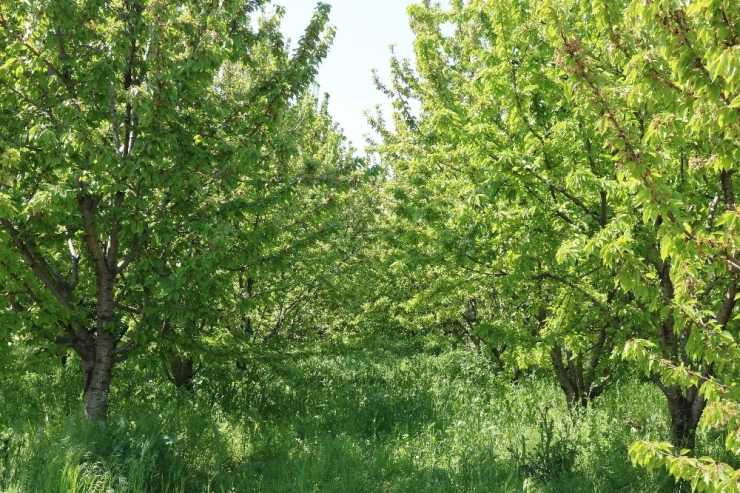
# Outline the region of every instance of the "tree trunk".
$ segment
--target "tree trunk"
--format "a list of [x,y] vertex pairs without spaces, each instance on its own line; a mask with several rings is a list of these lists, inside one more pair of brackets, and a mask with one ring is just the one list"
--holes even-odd
[[706,401],[699,391],[697,387],[691,387],[686,390],[676,387],[666,387],[659,378],[654,374],[653,379],[656,384],[664,394],[668,403],[669,412],[671,416],[671,431],[675,446],[688,449],[694,450],[695,446],[696,434],[697,428],[703,412],[706,406]]
[[[667,386],[657,375],[653,375],[652,379],[666,397],[671,418],[671,430],[674,443],[677,447],[694,450],[698,425],[707,403],[695,385],[685,389],[675,386]],[[692,363],[691,359],[686,352],[686,346],[690,336],[689,329],[685,328],[679,336],[675,335],[673,317],[669,315],[662,324],[657,325],[663,355],[673,363],[677,365],[685,365],[697,372],[701,372],[702,379],[710,379],[713,373],[713,365],[705,365],[700,368]],[[736,299],[738,292],[737,280],[731,276],[724,291],[724,296],[718,312],[715,319],[718,325],[724,329],[730,320],[736,304]],[[659,274],[663,271],[662,283],[668,299],[673,300],[673,289],[672,282],[667,273],[667,269],[658,269]]]
[[81,368],[83,389],[83,393],[87,389],[90,379],[92,371],[94,361],[93,360],[94,356],[89,358],[88,355],[84,353],[80,353],[81,363]]
[[86,418],[90,421],[106,421],[108,405],[114,360],[115,341],[112,335],[103,332],[99,332],[96,339],[94,357],[92,361],[83,361],[83,368],[86,372],[86,382],[83,396]]
[[[83,397],[86,417],[89,421],[105,421],[107,416],[108,402],[113,367],[116,359],[116,348],[118,341],[116,334],[120,328],[112,325],[115,308],[114,283],[117,273],[118,227],[114,228],[105,251],[94,227],[93,216],[96,202],[88,196],[82,196],[80,202],[88,248],[95,265],[97,290],[96,301],[96,316],[91,363],[87,363],[88,371]],[[119,205],[124,195],[116,194],[115,202]]]
[[565,395],[567,405],[569,410],[585,409],[594,399],[602,394],[606,386],[607,379],[603,378],[596,384],[596,370],[602,355],[606,334],[604,329],[597,344],[591,349],[592,353],[588,368],[584,368],[581,356],[575,355],[566,347],[564,356],[563,349],[559,344],[555,344],[550,352],[553,369],[559,384]]
[[178,356],[170,360],[169,365],[169,369],[165,368],[167,378],[178,388],[182,388],[189,391],[193,391],[193,379],[196,373],[192,359]]
[[83,396],[85,408],[85,416],[90,421],[105,421],[107,416],[108,400],[112,376],[112,370],[115,363],[115,352],[117,341],[109,325],[113,316],[114,308],[113,285],[113,277],[106,272],[98,274],[97,315],[92,363],[87,363],[88,374]]
[[519,366],[515,366],[512,371],[512,384],[518,384],[522,374],[522,370]]
[[563,357],[561,345],[555,344],[551,350],[551,358],[553,369],[559,384],[565,395],[567,405],[569,410],[580,407],[581,401],[579,398],[579,390],[577,384],[563,362]]

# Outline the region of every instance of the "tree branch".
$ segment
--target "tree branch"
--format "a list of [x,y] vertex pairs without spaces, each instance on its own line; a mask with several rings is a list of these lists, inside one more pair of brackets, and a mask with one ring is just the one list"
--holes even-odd
[[72,266],[71,271],[72,279],[69,285],[71,290],[74,290],[78,284],[79,280],[79,266],[80,258],[75,249],[72,238],[68,238],[68,246],[70,253],[72,262]]
[[94,211],[97,201],[88,195],[85,195],[79,198],[79,203],[83,218],[83,227],[85,234],[87,244],[92,258],[98,269],[104,268],[106,272],[109,272],[108,266],[106,262],[106,256],[103,250],[100,239],[95,228],[93,220]]
[[114,140],[115,150],[116,154],[119,158],[122,157],[122,150],[119,129],[119,124],[117,120],[117,114],[115,104],[116,96],[115,85],[114,81],[110,83],[109,108],[111,116],[111,122]]
[[122,228],[121,224],[120,213],[125,197],[125,192],[119,191],[115,193],[113,200],[114,214],[113,225],[108,240],[106,248],[106,264],[115,275],[115,272],[118,261],[119,244],[120,232]]
[[33,252],[33,243],[29,244],[21,240],[19,231],[6,219],[2,219],[1,221],[4,228],[13,241],[16,247],[37,276],[61,304],[70,311],[74,311],[69,300],[72,290],[69,284],[59,275],[57,270],[51,266],[47,260],[37,252]]
[[0,84],[7,88],[12,92],[21,99],[42,113],[47,115],[57,131],[60,135],[62,132],[62,127],[60,122],[54,115],[50,108],[46,108],[39,103],[33,100],[29,97],[6,82],[0,78]]
[[144,238],[147,234],[146,228],[143,233],[135,237],[131,248],[127,254],[120,260],[116,266],[116,274],[120,273],[133,261],[138,257],[141,252],[142,246],[143,248]]

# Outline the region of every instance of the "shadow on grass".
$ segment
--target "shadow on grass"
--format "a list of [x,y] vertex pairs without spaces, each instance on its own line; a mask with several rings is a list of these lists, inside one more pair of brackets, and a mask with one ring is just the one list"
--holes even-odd
[[498,462],[491,451],[479,451],[469,456],[437,464],[429,463],[429,457],[419,456],[407,440],[386,436],[371,441],[347,435],[335,436],[324,435],[308,440],[299,440],[288,436],[282,437],[283,443],[276,444],[273,440],[267,448],[258,448],[244,468],[253,479],[252,491],[277,492],[399,492],[511,491],[523,481],[511,473],[513,465]]

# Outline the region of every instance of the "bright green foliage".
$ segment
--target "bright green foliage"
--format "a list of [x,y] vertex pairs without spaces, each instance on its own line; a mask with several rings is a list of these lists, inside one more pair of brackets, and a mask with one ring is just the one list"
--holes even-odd
[[[627,197],[618,186],[611,160],[600,151],[602,140],[589,131],[590,120],[570,104],[563,92],[559,69],[549,63],[555,52],[528,2],[458,2],[449,13],[425,5],[411,8],[412,25],[417,33],[417,71],[396,61],[394,84],[387,91],[396,101],[395,132],[385,130],[381,154],[394,171],[394,192],[397,203],[398,226],[411,250],[406,263],[427,268],[434,280],[411,300],[411,304],[444,319],[461,318],[470,323],[470,304],[477,306],[473,333],[499,352],[506,346],[505,358],[516,366],[549,361],[572,404],[584,405],[603,390],[611,370],[606,361],[612,347],[639,327],[644,316],[627,302],[627,292],[613,283],[614,272],[601,261],[599,249],[591,243],[605,232]],[[443,34],[446,22],[455,26],[453,35]]]
[[[372,122],[384,140],[375,148],[382,164],[369,170],[347,149],[323,102],[307,91],[332,38],[323,3],[294,52],[289,53],[279,32],[281,9],[272,17],[259,16],[263,0],[188,1],[158,0],[77,1],[31,0],[0,6],[0,282],[0,344],[12,348],[0,356],[0,370],[13,373],[17,358],[64,356],[71,347],[81,358],[87,418],[105,419],[113,366],[130,357],[133,368],[164,364],[172,382],[197,390],[196,370],[225,372],[254,365],[253,345],[340,327],[425,329],[431,326],[489,350],[504,367],[549,366],[572,408],[588,406],[611,383],[618,356],[649,376],[666,399],[672,442],[634,441],[629,451],[634,464],[661,469],[701,491],[737,491],[739,473],[718,454],[696,458],[696,431],[721,430],[728,454],[740,454],[740,402],[736,307],[740,249],[737,167],[740,157],[740,4],[726,0],[609,1],[605,0],[454,0],[447,11],[427,0],[409,9],[418,61],[392,60],[393,80],[379,87],[394,103],[392,127],[379,114]],[[577,453],[554,430],[545,411],[539,448],[508,447],[516,462],[546,481],[578,469]],[[389,423],[404,416],[372,414],[384,400],[344,403],[373,418],[370,436],[393,435],[394,456],[414,464],[404,434]],[[286,407],[334,428],[325,401],[310,405],[282,384]],[[425,389],[409,386],[413,395],[394,395],[394,407],[425,400]],[[438,441],[437,432],[428,427],[429,450]],[[228,382],[219,395],[235,394]]]
[[[624,236],[614,238],[601,249],[604,261],[620,270],[619,283],[635,295],[636,301],[650,305],[657,337],[651,341],[635,341],[627,346],[624,355],[637,361],[657,380],[669,399],[694,408],[690,421],[696,422],[708,405],[700,424],[728,431],[727,448],[735,453],[737,393],[735,387],[738,360],[733,313],[738,293],[737,275],[740,265],[736,259],[738,246],[735,168],[740,157],[740,116],[737,105],[740,94],[740,8],[736,2],[699,1],[683,2],[594,2],[581,5],[576,2],[547,2],[542,9],[552,41],[559,46],[558,63],[571,78],[568,84],[576,96],[586,101],[619,174],[620,182],[631,192],[632,206],[628,213],[639,219],[645,235],[631,249],[617,246]],[[729,466],[686,457],[663,444],[636,443],[631,450],[633,460],[647,466],[664,465],[675,477],[688,480],[700,491],[738,491],[737,474]],[[641,242],[660,257],[647,263],[631,256]],[[675,429],[677,415],[671,408]]]
[[[379,152],[392,169],[398,227],[410,248],[405,263],[429,274],[432,284],[411,301],[418,313],[455,312],[444,307],[471,299],[486,305],[485,320],[475,331],[493,346],[516,346],[516,361],[549,359],[564,390],[581,376],[586,384],[574,393],[582,399],[604,382],[603,358],[612,346],[650,375],[667,399],[674,444],[692,450],[698,423],[728,430],[728,450],[736,451],[736,352],[734,311],[737,294],[738,250],[735,164],[740,159],[738,100],[740,88],[740,8],[733,2],[484,1],[454,2],[447,12],[426,2],[409,10],[416,34],[417,69],[395,60],[393,86],[383,88],[395,101],[394,130],[375,120],[385,137]],[[653,447],[638,443],[631,450],[638,464],[665,464],[676,477],[692,480],[697,488],[734,488],[736,476],[726,466],[699,467],[707,461],[671,457],[664,444]]]
[[[7,294],[0,327],[12,327],[16,337],[37,343],[55,342],[70,346],[80,355],[87,378],[85,401],[91,419],[104,418],[112,365],[154,341],[165,340],[175,328],[193,339],[205,328],[223,321],[222,312],[229,306],[235,281],[232,269],[247,266],[262,255],[279,257],[284,265],[290,262],[287,241],[299,242],[307,230],[295,230],[291,241],[279,234],[297,218],[281,207],[299,193],[307,198],[291,207],[304,207],[306,229],[316,226],[313,217],[322,213],[316,205],[330,196],[329,185],[353,170],[324,114],[318,116],[315,99],[297,101],[313,80],[318,62],[326,55],[332,33],[326,26],[329,8],[321,3],[293,55],[289,54],[279,31],[280,14],[253,22],[262,1],[238,0],[214,3],[179,1],[60,2],[39,0],[0,6],[0,49],[5,54],[0,71],[0,113],[4,123],[0,136],[0,221],[0,287]],[[316,130],[331,130],[321,151],[300,139],[314,139]],[[303,132],[289,132],[306,112],[310,123]],[[267,226],[252,228],[266,216],[270,216]]]
[[[224,232],[223,250],[216,253],[219,266],[210,279],[222,284],[202,294],[204,310],[195,324],[181,319],[178,315],[192,308],[199,294],[187,283],[167,313],[168,335],[158,345],[166,360],[173,357],[219,364],[242,360],[251,345],[277,337],[295,336],[328,324],[326,309],[321,305],[333,297],[336,277],[354,255],[355,244],[364,227],[363,217],[356,217],[354,204],[365,184],[367,174],[361,167],[362,162],[352,156],[352,149],[345,149],[344,140],[327,113],[326,100],[320,105],[313,94],[306,94],[287,109],[280,128],[274,128],[270,140],[283,142],[286,147],[266,155],[270,165],[240,184],[236,195],[230,200],[224,198],[219,205],[219,229]],[[197,246],[204,257],[210,258],[213,238],[196,235],[175,239],[185,256]]]
[[[343,136],[337,131],[328,115],[326,101],[319,107],[304,106],[296,110],[285,131],[299,136],[295,184],[288,200],[255,218],[254,225],[255,231],[273,231],[277,240],[264,244],[262,248],[245,248],[255,256],[255,261],[241,263],[253,280],[251,294],[247,285],[242,286],[241,295],[255,302],[253,326],[255,333],[276,334],[284,327],[288,330],[297,328],[314,329],[332,324],[321,303],[330,302],[340,288],[337,281],[355,256],[366,227],[366,216],[359,206],[364,199],[367,173],[359,168],[360,161],[352,156],[352,149],[343,149]],[[244,248],[237,243],[236,250]]]

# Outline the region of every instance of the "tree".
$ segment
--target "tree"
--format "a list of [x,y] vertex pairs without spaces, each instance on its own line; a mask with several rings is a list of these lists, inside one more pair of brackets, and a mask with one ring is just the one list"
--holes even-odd
[[[240,332],[252,343],[279,337],[293,337],[303,333],[321,331],[328,316],[323,304],[334,295],[336,279],[354,257],[365,229],[366,215],[355,206],[366,192],[370,173],[363,160],[354,156],[354,149],[345,145],[343,136],[328,114],[328,98],[320,103],[314,95],[306,95],[293,105],[282,130],[278,131],[279,139],[293,140],[296,150],[287,164],[269,179],[272,199],[268,206],[253,209],[255,213],[239,221],[246,225],[238,239],[229,246],[231,262],[224,266],[233,276],[232,300],[228,302],[231,321],[221,325],[241,328]],[[257,188],[244,193],[261,203],[264,198]]]
[[[321,3],[292,57],[288,53],[278,29],[281,10],[271,18],[262,18],[255,29],[251,20],[264,1],[256,0],[213,2],[142,0],[63,2],[41,0],[0,6],[0,48],[6,56],[0,70],[0,113],[2,117],[0,189],[0,260],[3,290],[24,318],[11,325],[38,342],[45,341],[70,346],[81,358],[86,416],[95,422],[106,418],[113,367],[135,351],[163,334],[155,321],[166,313],[194,325],[207,307],[211,289],[228,287],[215,273],[234,231],[221,223],[225,216],[241,214],[250,203],[238,201],[240,187],[270,170],[270,154],[281,150],[264,144],[282,120],[289,103],[310,84],[332,38],[326,26],[329,7]],[[199,298],[176,306],[185,285]],[[193,249],[176,242],[181,236],[198,239]],[[174,301],[178,313],[167,312]]]
[[[363,160],[356,157],[328,113],[328,99],[321,101],[309,90],[288,104],[281,119],[281,125],[262,137],[266,165],[240,184],[230,196],[220,194],[203,200],[214,200],[219,212],[219,228],[229,231],[213,259],[213,238],[204,237],[197,231],[182,231],[168,244],[168,253],[157,258],[174,260],[163,265],[169,278],[183,269],[193,270],[202,261],[218,267],[209,267],[211,287],[204,291],[202,283],[195,286],[187,283],[175,287],[168,302],[151,319],[167,330],[156,343],[167,377],[178,387],[188,386],[197,369],[204,365],[233,364],[235,358],[241,367],[250,348],[273,339],[284,342],[287,337],[318,330],[318,318],[323,317],[321,303],[329,295],[330,281],[353,254],[344,248],[346,236],[354,237],[356,225],[347,218],[357,195],[362,194],[368,177]],[[183,319],[182,314],[197,307],[198,320]]]
[[[619,172],[620,181],[631,190],[632,206],[628,211],[633,226],[615,234],[601,246],[605,263],[618,267],[618,280],[651,315],[652,336],[631,342],[624,353],[648,370],[668,400],[676,445],[692,450],[697,425],[726,428],[728,449],[737,451],[737,397],[734,390],[737,372],[735,307],[738,296],[737,180],[735,167],[740,156],[739,137],[740,76],[737,56],[740,43],[740,8],[735,2],[701,1],[685,2],[547,2],[543,11],[553,42],[559,46],[559,60],[575,94],[597,118],[597,127]],[[690,479],[694,487],[707,491],[738,491],[737,472],[722,464],[690,458],[666,444],[637,443],[631,449],[633,460],[646,466],[665,465],[676,478]],[[637,238],[637,246],[618,246]]]
[[[466,323],[471,301],[478,307],[474,333],[499,351],[506,346],[510,363],[550,365],[571,407],[585,406],[605,389],[612,368],[607,356],[642,320],[625,290],[613,284],[613,272],[601,262],[598,250],[584,251],[578,247],[601,235],[628,197],[619,187],[609,158],[598,152],[602,139],[590,131],[591,120],[564,96],[559,69],[551,64],[555,50],[529,2],[455,2],[448,12],[426,3],[409,9],[416,36],[417,68],[395,61],[392,87],[382,87],[395,102],[395,131],[390,131],[378,120],[384,138],[380,153],[392,169],[397,208],[415,247],[410,262],[425,262],[416,252],[423,251],[451,280],[437,279],[425,292],[438,289],[437,304],[458,299],[457,311]],[[456,297],[440,286],[441,281],[456,287]],[[442,27],[451,24],[455,29],[451,33]]]

